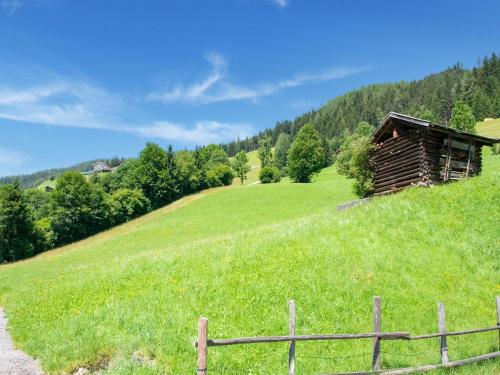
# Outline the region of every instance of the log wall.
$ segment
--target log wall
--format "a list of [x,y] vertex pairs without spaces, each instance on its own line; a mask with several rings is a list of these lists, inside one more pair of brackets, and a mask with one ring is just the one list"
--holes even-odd
[[377,145],[377,150],[374,158],[375,166],[375,194],[382,194],[388,192],[396,191],[402,188],[421,181],[426,172],[427,164],[425,160],[425,151],[420,132],[415,130],[407,133],[396,138],[391,138]]

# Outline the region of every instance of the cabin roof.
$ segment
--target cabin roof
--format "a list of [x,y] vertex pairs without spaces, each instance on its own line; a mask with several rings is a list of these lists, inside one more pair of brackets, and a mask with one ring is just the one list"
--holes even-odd
[[433,123],[429,121],[394,112],[390,112],[375,130],[372,136],[373,139],[376,143],[384,133],[391,120],[394,120],[405,125],[416,128],[422,128],[431,129],[435,131],[452,135],[458,138],[474,140],[482,144],[491,146],[496,143],[500,143],[500,139],[496,138],[490,138],[467,132],[461,131],[445,126]]

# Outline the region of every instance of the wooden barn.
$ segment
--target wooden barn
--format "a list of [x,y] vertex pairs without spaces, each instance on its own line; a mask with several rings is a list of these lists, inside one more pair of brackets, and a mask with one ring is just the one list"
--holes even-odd
[[500,140],[458,131],[451,128],[401,114],[390,112],[373,134],[373,140],[376,145],[376,150],[374,155],[375,169],[375,195],[383,194],[396,191],[411,185],[428,186],[446,181],[455,180],[477,175],[481,172],[481,158],[482,146],[491,146]]

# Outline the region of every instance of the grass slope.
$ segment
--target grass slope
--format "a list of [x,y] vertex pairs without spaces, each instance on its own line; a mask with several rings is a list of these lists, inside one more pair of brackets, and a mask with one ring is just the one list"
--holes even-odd
[[493,119],[495,120],[491,120],[480,122],[479,121],[476,125],[476,129],[478,133],[479,134],[484,136],[496,138],[500,138],[500,119]]
[[[44,369],[52,373],[71,371],[80,365],[93,364],[109,357],[113,362],[105,374],[191,374],[196,367],[194,347],[198,316],[209,316],[211,337],[287,334],[287,299],[297,300],[297,333],[365,332],[371,329],[371,301],[373,294],[383,297],[383,331],[408,330],[413,333],[435,332],[436,328],[436,303],[443,300],[447,308],[448,329],[453,330],[492,325],[494,321],[494,296],[499,293],[499,259],[500,157],[487,156],[483,176],[466,181],[428,189],[409,189],[397,195],[375,199],[369,204],[339,213],[335,205],[352,198],[350,182],[337,175],[332,167],[324,170],[314,184],[282,184],[224,188],[185,198],[176,204],[89,239],[26,261],[0,267],[0,304],[6,308],[12,335],[19,346],[42,361]],[[277,374],[286,372],[287,344],[273,344],[238,347],[216,348],[209,350],[209,367],[215,373]],[[370,368],[370,341],[331,343],[297,343],[297,370],[304,374]],[[392,367],[439,362],[438,340],[425,342],[405,343],[383,343],[383,366]],[[490,333],[448,339],[451,360],[496,350],[498,333]],[[498,373],[500,363],[496,361],[459,370],[460,373]],[[155,359],[155,367],[142,367],[129,359],[133,351],[140,351]]]

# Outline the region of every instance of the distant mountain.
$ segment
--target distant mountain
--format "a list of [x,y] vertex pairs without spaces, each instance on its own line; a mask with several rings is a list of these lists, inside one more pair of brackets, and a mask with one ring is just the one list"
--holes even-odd
[[302,126],[311,122],[320,133],[325,143],[331,145],[333,152],[338,147],[343,136],[350,133],[360,121],[366,121],[376,127],[389,112],[393,111],[423,117],[441,124],[447,124],[450,118],[452,109],[457,100],[464,100],[472,109],[478,122],[486,118],[500,118],[500,58],[494,53],[489,57],[485,57],[472,69],[464,69],[460,63],[439,73],[429,75],[418,81],[375,84],[352,91],[331,100],[318,109],[307,112],[291,120],[277,122],[275,126],[243,140],[238,140],[222,145],[231,157],[241,150],[250,151],[257,149],[259,138],[266,135],[271,137],[274,144],[281,132],[295,136]]
[[98,159],[82,162],[69,167],[49,169],[36,172],[29,174],[0,177],[0,185],[11,183],[16,180],[19,180],[22,188],[31,188],[37,186],[44,181],[57,178],[65,172],[70,171],[86,172],[92,170],[94,162],[103,161],[107,163],[112,167],[117,166],[123,162],[123,158],[115,157],[111,159]]

